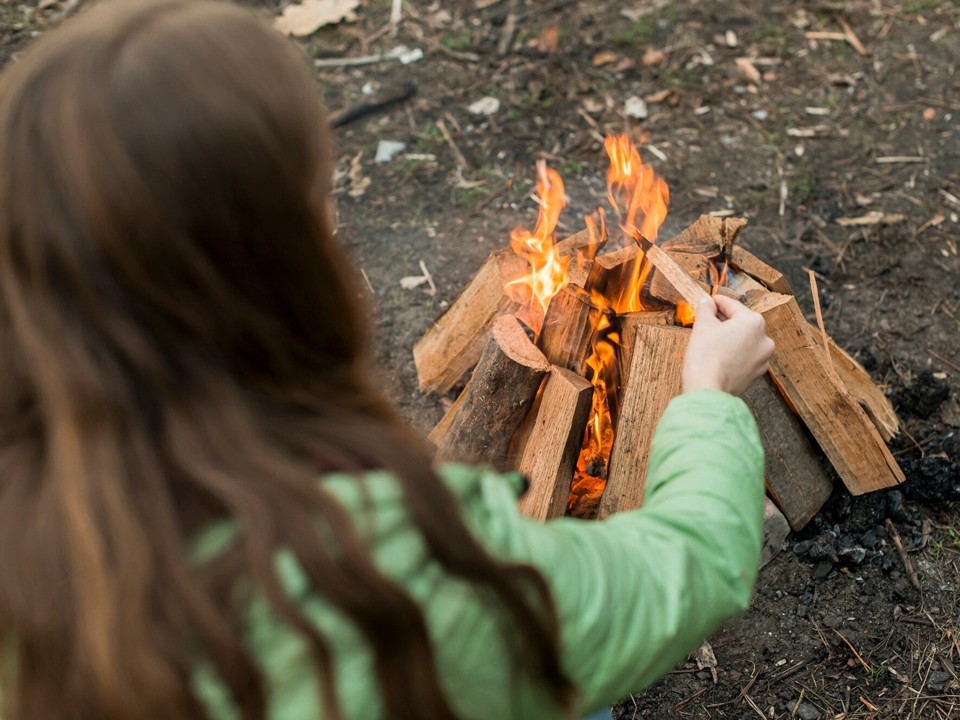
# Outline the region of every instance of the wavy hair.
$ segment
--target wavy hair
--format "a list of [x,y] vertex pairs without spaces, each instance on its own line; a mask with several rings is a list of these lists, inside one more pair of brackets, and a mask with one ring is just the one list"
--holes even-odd
[[[266,717],[266,683],[243,640],[236,589],[251,582],[308,641],[315,661],[325,717],[338,719],[331,652],[325,639],[284,594],[273,567],[279,549],[292,551],[315,591],[354,621],[372,650],[385,712],[397,720],[454,720],[455,713],[440,687],[424,617],[409,594],[381,574],[351,516],[316,480],[321,473],[392,470],[429,551],[450,574],[489,589],[524,648],[525,668],[568,708],[572,690],[559,665],[557,620],[546,582],[531,567],[494,560],[468,532],[453,496],[433,473],[424,445],[405,430],[368,378],[364,309],[350,265],[333,238],[325,201],[330,188],[331,144],[309,66],[297,48],[239,8],[217,3],[138,0],[97,6],[40,40],[0,79],[0,519],[0,643],[12,655],[14,672],[4,696],[6,720],[200,720],[206,711],[191,691],[191,675],[199,656],[213,668],[246,720]],[[224,517],[236,520],[238,538],[226,552],[203,565],[190,559],[190,545],[201,529]]]

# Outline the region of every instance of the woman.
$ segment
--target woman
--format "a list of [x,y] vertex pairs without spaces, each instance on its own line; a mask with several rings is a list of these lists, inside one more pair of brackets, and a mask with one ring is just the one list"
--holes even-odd
[[330,141],[307,64],[294,47],[238,8],[203,2],[135,2],[98,6],[38,41],[0,80],[0,637],[5,719],[438,718],[574,717],[651,683],[724,620],[747,606],[758,560],[762,506],[762,453],[753,420],[736,394],[763,372],[772,347],[759,317],[730,300],[702,306],[684,366],[684,395],[671,404],[653,442],[645,509],[593,524],[564,519],[541,527],[516,515],[519,479],[464,465],[431,469],[429,454],[367,381],[364,319],[326,208],[331,172]]

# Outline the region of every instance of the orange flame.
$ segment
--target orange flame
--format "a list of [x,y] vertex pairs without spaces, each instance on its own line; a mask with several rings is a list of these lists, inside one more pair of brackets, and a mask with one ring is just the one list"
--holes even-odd
[[[554,241],[554,233],[560,213],[565,205],[565,195],[563,181],[557,171],[547,167],[543,160],[537,162],[537,193],[540,199],[539,215],[533,232],[517,227],[511,234],[511,245],[516,253],[528,261],[531,269],[529,275],[510,281],[507,285],[527,285],[531,292],[531,315],[540,315],[541,323],[551,300],[569,281],[568,266],[571,258],[560,257]],[[537,305],[540,312],[536,313]]]
[[[656,241],[659,228],[666,217],[669,200],[669,190],[664,180],[642,163],[638,150],[627,135],[607,136],[604,143],[610,162],[607,176],[609,201],[618,215],[623,232],[625,246],[633,243],[633,235],[636,231],[652,242]],[[651,270],[650,264],[644,262],[644,254],[640,253],[632,265],[628,276],[622,284],[621,294],[615,303],[617,311],[622,313],[639,311],[644,309],[640,296],[640,291]]]

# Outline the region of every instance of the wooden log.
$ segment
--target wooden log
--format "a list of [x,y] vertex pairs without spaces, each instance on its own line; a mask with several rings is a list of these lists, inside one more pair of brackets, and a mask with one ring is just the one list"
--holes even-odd
[[588,290],[597,292],[606,297],[609,305],[615,305],[625,277],[630,274],[637,260],[641,255],[640,248],[635,245],[631,245],[597,256],[594,260],[584,286]]
[[695,308],[702,300],[709,299],[710,294],[687,274],[685,270],[665,251],[638,234],[634,238],[645,253],[646,257],[676,290],[682,300]]
[[598,518],[604,518],[614,513],[639,507],[642,503],[651,443],[655,427],[671,399],[681,392],[681,367],[690,334],[690,330],[671,326],[637,324],[627,382],[621,395],[621,409],[609,465],[606,485],[598,510]]
[[[899,433],[899,420],[891,402],[877,385],[873,381],[869,374],[859,363],[834,341],[828,337],[828,343],[833,367],[843,384],[858,401],[873,422],[884,441],[888,442]],[[822,337],[817,327],[810,325],[811,333],[822,347]]]
[[768,492],[783,513],[793,530],[800,530],[812,519],[830,497],[833,483],[825,469],[819,452],[813,445],[802,423],[786,404],[770,376],[764,376],[744,394],[743,399],[751,409],[758,426],[766,457],[765,477]]
[[771,292],[748,293],[747,305],[765,317],[767,333],[777,344],[770,362],[771,373],[778,386],[819,444],[850,492],[856,495],[899,484],[905,478],[876,428],[836,374],[827,367],[824,355],[793,297]]
[[[521,305],[517,300],[504,294],[504,285],[530,272],[526,261],[509,248],[503,248],[492,253],[449,308],[424,334],[414,346],[413,352],[420,388],[426,392],[446,392],[453,388],[477,362],[488,338],[494,319],[499,316],[516,312]],[[570,236],[556,244],[562,256],[571,256],[589,245],[590,237],[587,230]],[[584,282],[589,271],[588,267],[571,267],[571,280]]]
[[465,397],[465,393],[461,392],[427,436],[428,440],[436,447],[440,441],[449,430],[453,419],[459,411]]
[[[679,252],[675,253],[665,249],[665,251],[683,271],[699,285],[711,286],[710,261],[700,254]],[[677,291],[662,270],[658,266],[658,272],[654,273],[651,279],[649,287],[649,293],[652,297],[665,303],[675,305],[681,302],[685,302],[685,298]]]
[[620,383],[621,389],[628,380],[638,328],[642,326],[651,325],[671,326],[675,324],[675,311],[671,310],[643,311],[625,314],[618,316],[620,331],[620,338],[617,350],[617,363],[620,373]]
[[591,353],[591,342],[595,334],[602,311],[591,303],[590,296],[584,289],[569,284],[555,296],[549,305],[538,342],[539,347],[547,359],[554,365],[566,368],[582,376],[586,374],[586,361]]
[[436,462],[461,461],[489,463],[499,468],[505,468],[507,453],[511,440],[527,414],[550,364],[530,340],[515,316],[499,316],[494,322],[492,333],[473,374],[463,393],[462,399],[443,436],[437,440]]
[[782,273],[739,246],[733,246],[728,254],[731,265],[737,270],[751,277],[773,292],[789,295],[794,294],[786,278]]
[[759,568],[765,567],[780,551],[790,531],[790,527],[786,518],[769,498],[765,498],[764,516],[763,539]]
[[529,434],[519,453],[518,471],[527,477],[530,487],[519,503],[520,513],[540,521],[564,515],[573,475],[591,407],[593,387],[585,378],[565,368],[553,366],[546,381]]
[[687,252],[699,254],[709,258],[727,257],[730,249],[734,246],[742,229],[747,223],[746,218],[719,218],[709,215],[701,215],[697,220],[676,236],[661,244],[663,248],[681,252]]

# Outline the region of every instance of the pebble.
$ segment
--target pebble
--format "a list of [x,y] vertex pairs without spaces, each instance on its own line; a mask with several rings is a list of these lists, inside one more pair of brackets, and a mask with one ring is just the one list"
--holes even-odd
[[827,578],[831,573],[833,569],[833,562],[819,562],[814,569],[814,577],[821,580]]
[[866,549],[862,547],[850,547],[840,551],[840,556],[845,558],[855,565],[859,565],[865,560],[867,553]]
[[942,692],[950,682],[952,678],[949,673],[941,671],[932,671],[927,680],[927,687],[936,692]]
[[796,713],[797,717],[801,718],[801,720],[819,720],[821,713],[815,706],[807,702],[801,702],[797,708]]

